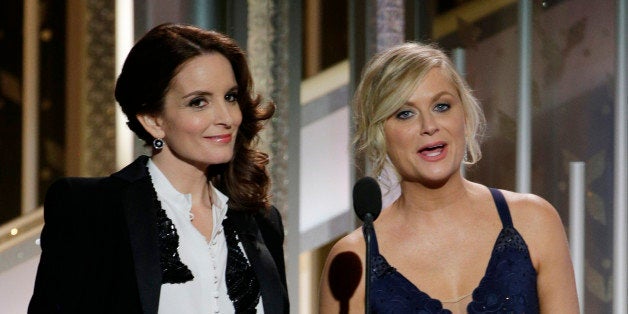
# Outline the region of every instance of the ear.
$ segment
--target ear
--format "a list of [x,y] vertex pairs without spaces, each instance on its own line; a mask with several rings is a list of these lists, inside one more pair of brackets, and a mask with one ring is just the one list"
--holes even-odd
[[137,114],[136,117],[141,124],[147,132],[151,134],[155,138],[165,138],[165,133],[163,129],[160,117],[156,115],[152,114]]

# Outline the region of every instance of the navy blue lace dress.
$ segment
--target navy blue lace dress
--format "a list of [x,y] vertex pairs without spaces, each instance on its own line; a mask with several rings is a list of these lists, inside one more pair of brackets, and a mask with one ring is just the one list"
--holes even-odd
[[[536,272],[532,265],[527,246],[522,237],[513,226],[508,206],[501,192],[496,189],[490,189],[501,219],[503,227],[497,238],[484,276],[481,280],[479,285],[472,293],[472,300],[467,307],[467,313],[539,313],[539,305],[536,284]],[[451,313],[451,311],[443,309],[441,301],[434,299],[420,290],[389,264],[379,251],[375,232],[372,228],[371,257],[371,299],[370,303],[371,313]]]

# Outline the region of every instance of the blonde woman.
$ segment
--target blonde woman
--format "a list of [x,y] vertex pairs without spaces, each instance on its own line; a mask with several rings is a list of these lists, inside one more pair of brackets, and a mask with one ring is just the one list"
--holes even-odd
[[[462,163],[473,164],[481,158],[479,141],[484,125],[484,118],[479,104],[446,55],[436,47],[408,42],[376,55],[367,65],[353,102],[355,116],[357,149],[369,156],[378,177],[389,162],[397,177],[401,196],[385,209],[373,225],[371,254],[370,313],[578,313],[578,306],[573,270],[563,225],[554,207],[538,196],[490,188],[463,178],[460,173]],[[328,256],[320,288],[320,313],[364,313],[364,288],[365,242],[360,228],[337,242]]]

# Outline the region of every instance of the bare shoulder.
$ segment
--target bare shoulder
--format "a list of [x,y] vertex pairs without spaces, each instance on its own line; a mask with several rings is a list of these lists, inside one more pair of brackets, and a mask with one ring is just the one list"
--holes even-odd
[[532,194],[514,192],[505,190],[501,190],[508,204],[514,224],[516,228],[522,227],[523,228],[529,227],[530,224],[538,226],[545,226],[545,227],[558,224],[562,227],[562,223],[559,215],[555,207],[542,197]]
[[570,257],[568,243],[563,224],[557,210],[547,201],[541,197],[531,194],[524,194],[507,191],[503,192],[510,209],[514,226],[522,236],[529,250],[530,256],[537,273],[537,283],[541,312],[546,313],[576,313],[578,304],[572,263]]
[[[330,251],[327,257],[324,268],[323,273],[322,283],[325,288],[332,288],[342,286],[349,280],[356,286],[361,282],[361,276],[365,258],[365,250],[364,241],[362,235],[362,229],[359,228],[336,242]],[[342,283],[338,283],[339,279]]]
[[364,275],[363,277],[364,265],[363,261],[365,252],[364,243],[361,227],[341,239],[333,246],[327,258],[320,281],[319,298],[319,313],[343,313],[343,306],[350,308],[352,313],[356,313],[363,312],[364,288]]
[[551,259],[547,257],[557,254],[557,252],[567,251],[567,241],[564,227],[560,216],[556,209],[547,201],[541,197],[533,194],[525,194],[508,191],[502,191],[509,206],[514,227],[515,227],[522,236],[527,244],[533,261],[538,270],[540,261]]
[[344,253],[352,253],[358,255],[361,260],[365,253],[365,244],[362,232],[362,228],[358,228],[342,238],[335,243],[330,252],[328,256],[328,260],[332,259],[337,255]]

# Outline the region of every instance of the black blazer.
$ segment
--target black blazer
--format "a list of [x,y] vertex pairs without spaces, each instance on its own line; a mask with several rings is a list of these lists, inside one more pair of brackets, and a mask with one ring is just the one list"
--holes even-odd
[[[160,252],[158,244],[156,216],[160,203],[151,197],[153,188],[146,166],[148,157],[142,156],[125,168],[109,177],[101,178],[66,178],[56,181],[48,190],[44,205],[45,224],[41,236],[42,252],[36,278],[33,295],[29,305],[28,313],[157,313],[162,279],[160,264]],[[246,253],[258,278],[265,313],[288,313],[289,309],[283,252],[283,225],[278,211],[273,207],[268,215],[229,211]]]

